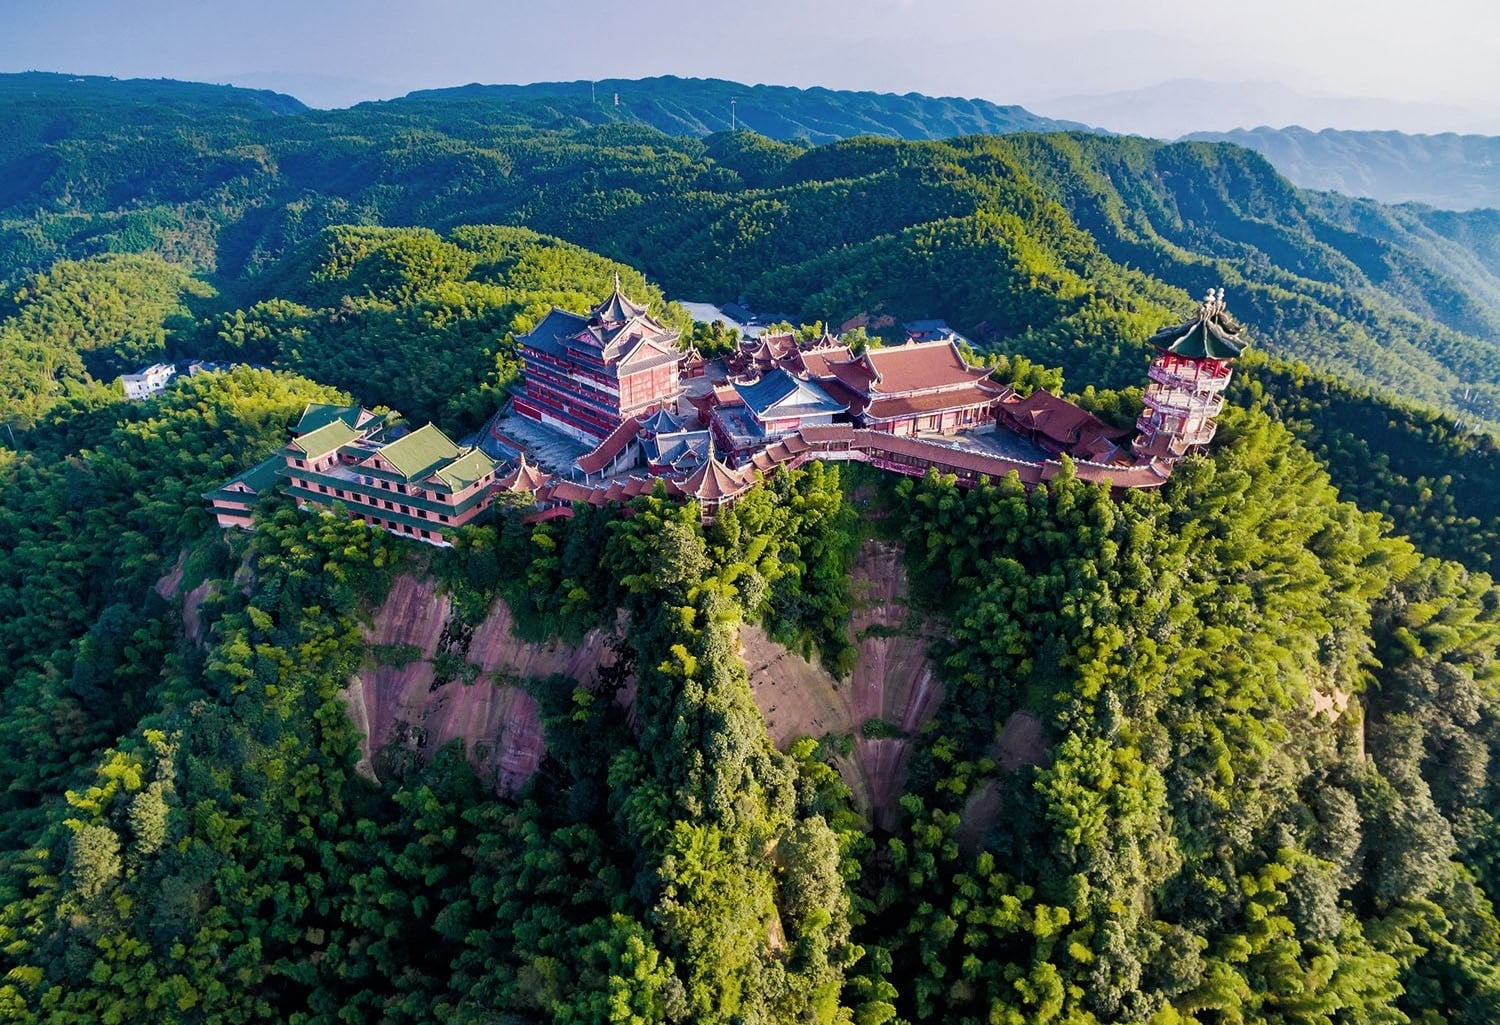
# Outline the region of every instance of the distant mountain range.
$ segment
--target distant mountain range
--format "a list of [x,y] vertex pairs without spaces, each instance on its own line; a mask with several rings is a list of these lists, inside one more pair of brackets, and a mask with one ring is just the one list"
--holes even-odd
[[1419,202],[1446,209],[1500,208],[1500,137],[1456,134],[1415,135],[1392,131],[1312,131],[1296,126],[1279,129],[1261,127],[1249,130],[1192,133],[1187,139],[1228,142],[1250,148],[1264,155],[1282,174],[1299,186],[1378,199],[1386,203]]
[[985,100],[767,85],[750,85],[722,80],[666,76],[633,80],[619,79],[513,85],[479,85],[414,92],[390,104],[421,102],[506,101],[534,108],[552,106],[561,118],[575,118],[588,123],[627,121],[646,124],[672,134],[704,136],[736,127],[784,141],[800,139],[819,144],[859,135],[912,139],[939,139],[974,134],[1007,134],[1019,132],[1092,131],[1086,124],[1040,116],[1020,106],[1003,106]]
[[[735,127],[747,128],[773,139],[821,144],[861,135],[920,140],[1030,132],[1106,132],[1083,122],[1044,116],[1022,107],[975,99],[764,85],[665,76],[652,78],[500,85],[471,85],[414,92],[398,99],[365,103],[358,107],[454,123],[522,124],[563,129],[610,123],[641,123],[675,135],[703,137]],[[1391,203],[1418,202],[1444,209],[1500,208],[1500,137],[1331,129],[1315,132],[1299,127],[1218,130],[1233,119],[1273,113],[1272,106],[1224,108],[1219,102],[1233,88],[1220,84],[1179,82],[1132,94],[1051,101],[1051,109],[1089,112],[1093,123],[1155,137],[1230,142],[1259,152],[1295,185]],[[231,117],[253,120],[266,116],[323,115],[286,93],[167,80],[131,80],[32,72],[0,75],[0,101],[67,100],[68,118],[45,119],[46,105],[32,105],[21,124],[17,107],[0,102],[0,138],[84,137],[126,118],[127,107],[145,107],[184,122],[206,106]],[[38,167],[8,166],[11,182],[0,182],[0,195],[16,192]],[[1170,123],[1153,112],[1170,92],[1178,95],[1181,108]],[[1191,135],[1170,130],[1189,124]]]
[[1458,132],[1500,134],[1500,116],[1465,105],[1409,102],[1363,97],[1310,95],[1276,82],[1252,81],[1230,82],[1177,78],[1138,89],[1105,93],[1046,98],[1030,101],[1030,107],[1049,116],[1080,121],[1116,132],[1171,140],[1193,132],[1220,132],[1263,125],[1301,125],[1316,130],[1327,128],[1350,131],[1398,131],[1410,133]]
[[[522,85],[474,85],[416,92],[379,106],[508,106],[534,124],[552,118],[558,126],[634,121],[674,134],[704,136],[739,126],[782,141],[804,140],[819,144],[860,135],[913,139],[941,139],[973,134],[1112,130],[1170,139],[1192,131],[1185,138],[1232,142],[1257,151],[1298,186],[1397,203],[1412,201],[1458,210],[1500,206],[1500,138],[1476,135],[1416,135],[1394,131],[1326,130],[1316,133],[1300,127],[1211,130],[1236,123],[1254,124],[1277,115],[1343,117],[1351,124],[1372,123],[1383,113],[1416,123],[1413,105],[1306,97],[1277,86],[1182,81],[1130,93],[1052,101],[1054,111],[1078,112],[1078,120],[1046,117],[1019,106],[1002,106],[983,100],[762,85],[668,76],[636,80],[614,79]],[[1422,107],[1420,112],[1435,117],[1444,111]]]
[[29,100],[44,102],[62,101],[70,111],[85,110],[103,116],[127,106],[152,105],[161,108],[201,110],[207,107],[244,115],[291,114],[309,111],[309,107],[294,97],[270,90],[163,79],[120,79],[108,76],[73,75],[47,72],[0,73],[0,110],[11,115]]

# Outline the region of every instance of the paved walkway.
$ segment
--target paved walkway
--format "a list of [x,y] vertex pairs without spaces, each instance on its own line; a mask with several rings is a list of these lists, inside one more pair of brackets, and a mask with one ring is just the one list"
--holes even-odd
[[983,450],[1014,459],[1039,462],[1056,458],[1030,440],[991,423],[955,436],[954,440],[958,440],[966,446]]
[[525,446],[528,460],[550,472],[571,478],[574,472],[574,460],[593,448],[564,433],[521,416],[511,413],[498,416],[492,425],[499,433]]

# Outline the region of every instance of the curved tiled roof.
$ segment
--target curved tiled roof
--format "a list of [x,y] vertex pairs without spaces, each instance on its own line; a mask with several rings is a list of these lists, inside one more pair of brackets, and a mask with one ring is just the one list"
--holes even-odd
[[589,318],[591,322],[605,324],[621,324],[646,313],[647,307],[629,300],[623,293],[618,274],[616,273],[613,292],[609,297],[590,311]]
[[1149,343],[1164,351],[1188,359],[1209,359],[1225,361],[1238,357],[1247,343],[1239,335],[1242,328],[1227,312],[1223,297],[1223,290],[1219,289],[1216,294],[1211,290],[1192,320],[1182,324],[1164,328],[1148,339]]
[[662,407],[646,417],[642,425],[645,430],[653,434],[671,433],[680,430],[684,422]]
[[501,481],[501,486],[508,490],[519,492],[536,492],[551,479],[551,475],[530,464],[526,459],[523,451],[515,470]]
[[379,455],[408,481],[419,479],[460,456],[462,451],[436,425],[429,423],[405,436],[380,448]]
[[591,451],[579,457],[575,462],[579,469],[587,475],[599,472],[611,464],[640,433],[642,426],[640,418],[628,417],[617,426]]
[[756,381],[744,384],[735,381],[733,386],[745,404],[760,418],[772,413],[776,417],[809,416],[844,412],[848,406],[833,399],[818,384],[799,380],[784,369],[776,368]]
[[[969,366],[954,342],[942,340],[924,343],[912,342],[887,348],[871,348],[861,355],[844,361],[828,361],[828,371],[850,390],[866,397],[959,387],[984,382],[991,374],[987,368]],[[1000,386],[995,384],[995,392],[999,394]]]
[[432,476],[456,492],[460,492],[480,481],[495,471],[498,463],[478,448],[470,448],[460,453],[458,457],[435,470]]
[[333,419],[322,426],[296,437],[288,444],[289,448],[315,458],[336,450],[361,436],[361,432],[342,419]]
[[749,488],[752,482],[729,468],[716,457],[710,447],[708,460],[694,473],[678,484],[683,494],[703,501],[716,502],[733,497]]

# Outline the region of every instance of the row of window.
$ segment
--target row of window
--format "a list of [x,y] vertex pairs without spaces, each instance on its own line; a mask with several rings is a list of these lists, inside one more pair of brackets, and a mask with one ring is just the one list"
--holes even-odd
[[[339,500],[350,500],[362,504],[368,504],[376,508],[382,508],[423,519],[433,518],[427,510],[411,507],[388,500],[369,498],[358,492],[329,487],[321,483],[315,484],[295,478],[292,483],[309,490],[313,490]],[[442,523],[451,523],[451,517],[444,513],[438,513],[435,518]]]
[[370,516],[363,516],[359,518],[369,525],[381,528],[401,535],[428,540],[441,540],[441,535],[425,529],[418,529],[406,524],[398,524]]
[[558,395],[544,389],[528,389],[527,395],[532,400],[531,404],[562,419],[576,423],[584,423],[597,427],[606,434],[618,425],[618,420],[612,420],[598,415],[588,408],[579,408],[576,403],[567,401],[566,397]]

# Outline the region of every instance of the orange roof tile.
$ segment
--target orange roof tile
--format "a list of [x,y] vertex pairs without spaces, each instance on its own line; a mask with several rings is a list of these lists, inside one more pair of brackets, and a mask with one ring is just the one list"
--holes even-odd
[[715,502],[737,495],[747,489],[752,483],[717,459],[710,449],[710,457],[698,470],[679,483],[685,495],[705,501]]
[[534,493],[551,479],[551,475],[527,462],[524,451],[514,471],[501,480],[500,487],[510,491]]
[[629,417],[616,426],[593,450],[581,456],[575,461],[578,468],[586,474],[591,474],[599,472],[611,464],[641,432],[642,422],[639,417]]

